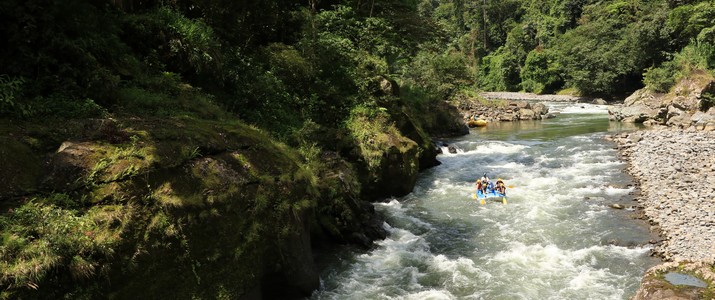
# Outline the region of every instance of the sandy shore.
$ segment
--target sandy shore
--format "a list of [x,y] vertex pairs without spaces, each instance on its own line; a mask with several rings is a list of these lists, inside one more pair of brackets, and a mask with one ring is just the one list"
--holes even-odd
[[640,184],[640,195],[637,199],[644,214],[664,240],[653,250],[667,261],[698,261],[710,264],[715,264],[715,132],[690,131],[674,129],[656,129],[651,130],[617,134],[613,138],[625,160],[629,163],[628,171]]

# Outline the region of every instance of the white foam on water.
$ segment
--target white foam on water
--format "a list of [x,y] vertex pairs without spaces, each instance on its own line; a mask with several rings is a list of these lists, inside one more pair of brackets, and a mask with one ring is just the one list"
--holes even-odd
[[634,187],[626,188],[618,188],[609,186],[605,188],[605,194],[611,196],[619,196],[626,195],[634,191]]
[[442,154],[440,155],[449,156],[455,156],[466,153],[466,151],[460,148],[457,148],[455,145],[454,148],[456,151],[456,153],[452,153],[449,151],[449,147],[440,147]]
[[544,190],[548,190],[549,188],[559,184],[560,180],[558,178],[554,177],[537,177],[530,180],[527,185],[523,187],[527,189]]
[[575,104],[577,105],[572,105],[561,108],[560,111],[561,114],[608,114],[608,106],[604,105],[584,104]]
[[520,169],[525,168],[525,165],[520,163],[514,162],[507,162],[509,163],[495,164],[491,164],[487,166],[493,169],[502,169],[507,170]]
[[[646,253],[649,249],[643,248],[630,249],[616,246],[593,246],[581,249],[564,249],[552,244],[543,245],[539,244],[528,245],[520,242],[513,242],[508,249],[499,252],[489,259],[489,265],[493,265],[494,278],[520,278],[520,284],[535,289],[551,291],[543,295],[551,295],[549,299],[564,299],[581,298],[585,295],[589,295],[595,299],[622,299],[624,292],[624,286],[619,286],[619,282],[625,276],[613,273],[609,267],[599,267],[599,261],[607,257],[614,257],[625,260],[633,259]],[[528,295],[530,291],[520,291]]]
[[[433,228],[432,224],[424,221],[420,218],[410,215],[403,207],[404,204],[393,198],[390,202],[384,203],[375,203],[376,209],[386,212],[394,218],[400,220],[400,225],[406,226],[412,229],[419,228],[425,230],[431,229]],[[389,232],[396,230],[386,223],[385,222],[383,226]]]
[[552,219],[556,218],[557,216],[551,213],[549,213],[549,210],[540,206],[532,206],[524,216],[526,218],[531,220],[535,220]]
[[415,300],[450,300],[456,298],[452,294],[446,291],[442,290],[430,290],[409,294],[404,297],[405,298],[399,297],[396,299]]
[[473,260],[462,257],[455,259],[450,259],[443,255],[436,255],[430,263],[430,271],[436,272],[442,274],[443,281],[444,286],[449,290],[453,290],[463,288],[468,288],[478,282],[488,281],[492,275],[476,267]]
[[520,152],[527,148],[527,146],[523,145],[509,143],[505,142],[495,141],[487,141],[478,143],[476,147],[473,151],[480,155],[497,154],[511,154]]

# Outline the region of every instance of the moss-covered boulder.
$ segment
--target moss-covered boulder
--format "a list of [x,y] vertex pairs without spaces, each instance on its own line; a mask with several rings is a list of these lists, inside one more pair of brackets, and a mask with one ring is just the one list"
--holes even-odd
[[[317,225],[315,213],[319,197],[316,175],[306,167],[297,153],[256,130],[238,122],[200,120],[189,118],[169,119],[128,119],[115,121],[126,140],[109,141],[87,130],[68,133],[64,142],[56,140],[46,146],[27,143],[42,136],[41,126],[35,125],[31,133],[24,126],[8,127],[19,142],[3,144],[4,157],[23,157],[15,163],[4,164],[3,171],[17,173],[14,179],[3,182],[0,218],[0,277],[1,297],[34,298],[170,298],[174,299],[203,298],[256,298],[276,284],[281,284],[286,294],[307,295],[318,286],[318,274],[312,259],[310,233],[311,227]],[[96,126],[89,121],[79,128]],[[47,124],[46,131],[53,132],[52,124]]]
[[384,108],[378,108],[361,106],[353,109],[347,123],[347,127],[350,137],[355,145],[351,154],[358,161],[359,171],[363,184],[363,195],[368,198],[392,196],[401,196],[410,192],[417,178],[417,174],[420,169],[420,156],[423,149],[414,141],[402,135]]

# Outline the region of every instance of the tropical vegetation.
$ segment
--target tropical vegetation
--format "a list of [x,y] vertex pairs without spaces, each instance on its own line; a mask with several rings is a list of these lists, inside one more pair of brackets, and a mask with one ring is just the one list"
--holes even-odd
[[[198,298],[242,297],[268,275],[291,269],[290,246],[302,226],[310,223],[313,236],[356,244],[369,238],[352,234],[364,226],[366,206],[359,201],[408,192],[418,171],[434,164],[435,150],[428,136],[460,133],[447,101],[476,95],[475,91],[517,91],[553,93],[566,90],[576,94],[618,99],[644,86],[655,92],[668,92],[680,78],[696,73],[711,73],[715,67],[715,2],[691,0],[323,0],[291,1],[175,0],[171,1],[97,0],[39,1],[7,0],[0,2],[0,142],[0,290],[0,298],[25,296],[46,285],[60,288],[41,295],[49,297],[89,298],[132,295],[124,289],[109,296],[104,288],[112,284],[90,280],[134,273],[139,279],[125,285],[140,290],[166,265],[181,265],[183,285],[173,292]],[[83,168],[52,169],[48,179],[38,179],[48,161],[67,148],[71,152],[62,163],[74,162]],[[206,266],[220,266],[227,261],[256,272],[237,275],[227,270],[216,273]],[[222,236],[225,245],[209,238],[215,232],[239,231],[240,235]],[[229,222],[213,224],[224,216],[234,216]]]

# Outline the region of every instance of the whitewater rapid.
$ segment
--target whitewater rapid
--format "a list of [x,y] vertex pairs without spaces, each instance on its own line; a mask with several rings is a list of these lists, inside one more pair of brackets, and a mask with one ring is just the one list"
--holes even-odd
[[[404,197],[376,204],[376,208],[387,218],[384,226],[390,235],[367,253],[349,249],[319,258],[326,267],[321,276],[322,288],[313,294],[312,299],[627,299],[638,287],[642,274],[658,261],[649,256],[650,233],[642,221],[632,219],[630,210],[613,210],[609,206],[615,203],[631,205],[632,181],[623,171],[624,167],[612,145],[603,139],[604,134],[622,129],[609,122],[605,106],[582,104],[548,103],[549,109],[560,113],[557,118],[541,121],[493,124],[474,130],[467,136],[443,142],[459,150],[453,155],[445,149],[438,158],[443,164],[422,173],[413,192]],[[482,205],[472,199],[475,179],[486,173],[493,179],[502,178],[508,187],[508,205],[494,200]]]

